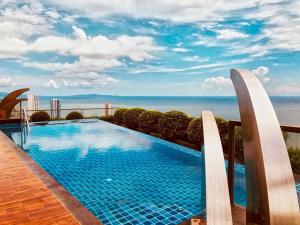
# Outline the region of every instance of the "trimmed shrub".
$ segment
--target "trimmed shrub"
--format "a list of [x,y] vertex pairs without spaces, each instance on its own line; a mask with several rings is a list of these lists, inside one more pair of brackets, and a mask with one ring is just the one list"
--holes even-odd
[[159,120],[163,114],[164,113],[157,111],[152,110],[148,111],[145,111],[140,114],[138,118],[138,121],[139,127],[143,132],[147,133],[154,132],[158,133],[159,129],[158,124]]
[[105,121],[110,122],[114,122],[114,116],[110,115],[106,115],[108,116],[100,116],[99,119]]
[[295,148],[292,148],[288,149],[288,152],[292,168],[294,173],[300,174],[300,149]]
[[50,117],[48,113],[44,111],[38,111],[40,112],[36,112],[31,115],[30,120],[32,122],[36,122],[49,121],[50,119]]
[[287,141],[287,140],[289,136],[288,132],[283,131],[282,133],[285,141]]
[[74,111],[72,112],[71,112],[66,116],[66,120],[70,120],[83,119],[84,118],[82,114],[80,112]]
[[117,124],[122,124],[123,122],[123,118],[124,114],[129,110],[125,108],[120,108],[116,110],[114,114],[114,119]]
[[228,125],[228,121],[220,117],[215,117],[215,118],[218,128],[220,135],[221,140],[223,148],[225,151],[226,153],[228,141],[228,131],[229,133]]
[[[243,137],[242,128],[237,126],[235,128],[235,156],[240,162],[244,162],[244,152],[243,141]],[[283,132],[283,136],[286,142],[288,135],[288,133],[287,132]],[[229,140],[228,139],[227,144]]]
[[139,126],[139,120],[138,122],[139,115],[145,111],[145,109],[139,108],[131,108],[133,109],[128,109],[125,113],[123,117],[123,123],[129,127],[129,128],[133,129],[137,129]]
[[189,124],[187,129],[187,133],[189,141],[193,144],[194,144],[198,147],[201,147],[203,144],[203,132],[202,119],[200,118],[194,118]]
[[188,125],[192,118],[188,117],[185,113],[178,111],[171,111],[169,112],[163,113],[163,114],[159,120],[159,132],[162,137],[169,140],[177,140],[175,139],[187,140],[187,133],[186,133]]
[[239,161],[244,162],[244,159],[243,144],[242,128],[240,127],[235,127],[235,156]]

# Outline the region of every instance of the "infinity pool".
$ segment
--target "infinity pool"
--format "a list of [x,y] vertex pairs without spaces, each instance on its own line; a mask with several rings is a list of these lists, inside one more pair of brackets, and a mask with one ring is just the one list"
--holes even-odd
[[[202,157],[201,153],[169,142],[101,121],[85,121],[75,123],[66,123],[41,126],[39,125],[31,126],[26,143],[22,146],[32,158],[74,196],[104,224],[162,224],[177,224],[199,214],[204,213],[204,200],[201,201]],[[244,171],[242,166],[236,165],[235,178],[235,203],[245,206]],[[21,135],[15,132],[11,137],[18,143]]]

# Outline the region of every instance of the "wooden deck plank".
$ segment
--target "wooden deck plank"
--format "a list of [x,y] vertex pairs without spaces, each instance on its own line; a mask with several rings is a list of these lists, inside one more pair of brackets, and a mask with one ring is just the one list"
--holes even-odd
[[16,147],[1,131],[0,133],[0,209],[0,224],[48,224],[79,224],[75,218],[52,193],[31,171],[20,159],[14,151]]

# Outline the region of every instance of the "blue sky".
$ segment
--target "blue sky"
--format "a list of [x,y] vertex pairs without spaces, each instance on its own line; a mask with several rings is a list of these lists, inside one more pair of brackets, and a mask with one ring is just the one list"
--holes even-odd
[[271,95],[300,95],[300,1],[272,0],[233,1],[171,0],[70,0],[66,1],[50,0],[40,1],[30,0],[22,1],[1,0],[0,8],[0,91],[8,91],[21,87],[30,87],[33,93],[40,95],[102,94],[125,95],[189,95],[193,96],[206,95],[234,95],[234,90],[229,78],[230,68],[245,68],[257,75]]

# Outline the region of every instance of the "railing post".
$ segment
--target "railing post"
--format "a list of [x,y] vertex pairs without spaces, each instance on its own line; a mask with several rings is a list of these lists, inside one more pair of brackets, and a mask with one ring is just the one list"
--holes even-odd
[[105,103],[104,107],[105,109],[105,116],[107,116],[111,115],[112,104],[110,103]]
[[104,103],[106,104],[104,106],[105,110],[104,116],[108,116],[108,103]]
[[233,122],[229,121],[229,132],[228,136],[229,140],[228,147],[228,181],[230,200],[232,206],[234,203],[234,170],[235,152],[235,125]]

